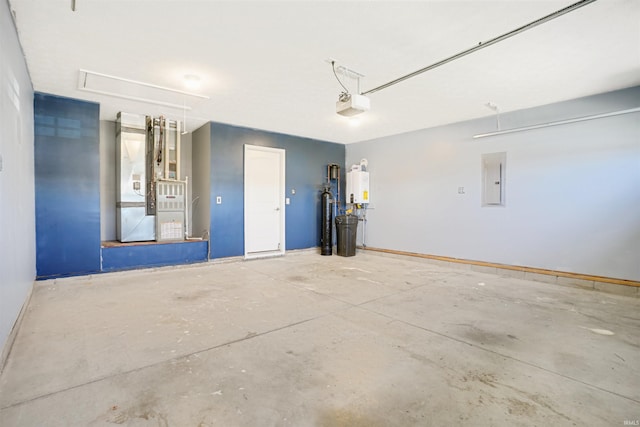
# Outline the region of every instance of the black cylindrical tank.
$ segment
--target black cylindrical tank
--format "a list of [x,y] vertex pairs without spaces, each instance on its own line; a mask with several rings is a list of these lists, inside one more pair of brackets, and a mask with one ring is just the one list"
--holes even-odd
[[329,186],[325,185],[321,195],[322,205],[321,241],[321,255],[332,255],[332,205],[331,207],[332,197]]

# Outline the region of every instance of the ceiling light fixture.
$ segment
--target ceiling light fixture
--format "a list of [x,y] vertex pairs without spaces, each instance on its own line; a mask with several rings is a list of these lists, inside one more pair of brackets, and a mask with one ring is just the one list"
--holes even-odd
[[201,81],[200,77],[194,74],[187,74],[185,75],[184,76],[184,83],[187,88],[191,90],[199,89]]
[[361,116],[356,116],[358,117],[353,117],[348,120],[351,127],[358,127],[362,124],[362,120]]

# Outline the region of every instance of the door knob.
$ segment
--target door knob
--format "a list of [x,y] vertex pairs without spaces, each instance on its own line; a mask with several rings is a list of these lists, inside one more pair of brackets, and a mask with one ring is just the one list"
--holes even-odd
[[275,210],[278,211],[281,209],[278,207],[276,207]]

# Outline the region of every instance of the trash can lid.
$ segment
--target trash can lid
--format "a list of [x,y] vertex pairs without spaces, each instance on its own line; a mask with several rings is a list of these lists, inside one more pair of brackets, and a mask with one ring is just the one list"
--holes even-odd
[[347,215],[342,215],[336,216],[335,220],[337,224],[357,224],[358,220],[358,216],[356,215],[349,214]]

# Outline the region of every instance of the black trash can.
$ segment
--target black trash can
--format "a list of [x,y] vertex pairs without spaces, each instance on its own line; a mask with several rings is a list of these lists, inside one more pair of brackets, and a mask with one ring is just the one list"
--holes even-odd
[[336,233],[337,237],[337,255],[346,257],[351,256],[355,256],[356,252],[356,241],[358,218],[356,215],[340,215],[336,217],[335,221],[337,229]]

